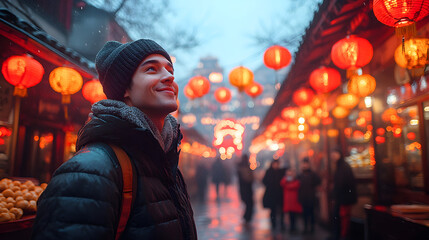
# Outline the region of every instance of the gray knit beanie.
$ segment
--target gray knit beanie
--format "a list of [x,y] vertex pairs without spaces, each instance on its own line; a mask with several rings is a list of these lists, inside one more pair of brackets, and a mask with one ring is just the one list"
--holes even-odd
[[108,99],[123,101],[123,97],[126,90],[130,85],[132,77],[137,68],[145,58],[152,54],[159,54],[163,56],[171,63],[171,59],[168,53],[158,44],[154,41],[149,39],[140,39],[135,41],[123,44],[115,41],[110,41],[105,44],[96,56],[95,62],[100,81],[103,87],[103,90]]

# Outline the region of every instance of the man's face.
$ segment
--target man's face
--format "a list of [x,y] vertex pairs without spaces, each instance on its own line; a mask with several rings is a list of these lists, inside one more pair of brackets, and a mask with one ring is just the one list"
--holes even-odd
[[177,102],[178,86],[174,79],[174,69],[170,62],[164,57],[158,54],[153,54],[145,58],[136,70],[132,78],[132,81],[129,89],[127,89],[124,96],[127,100],[127,104],[138,108],[150,117],[155,115],[159,116],[166,115],[178,109]]

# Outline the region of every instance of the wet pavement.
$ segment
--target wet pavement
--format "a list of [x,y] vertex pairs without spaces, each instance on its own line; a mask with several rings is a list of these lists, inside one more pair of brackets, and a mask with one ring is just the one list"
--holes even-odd
[[278,230],[272,231],[270,227],[269,214],[269,210],[263,209],[262,205],[263,187],[256,187],[254,199],[255,203],[253,219],[250,224],[246,225],[242,219],[244,209],[244,205],[240,200],[236,184],[231,184],[228,188],[226,192],[220,191],[221,197],[217,200],[214,185],[209,186],[207,197],[205,202],[192,201],[199,239],[206,240],[224,239],[233,240],[275,240],[279,239],[296,240],[326,240],[330,234],[323,228],[317,225],[313,234],[302,234],[302,218],[297,218],[297,225],[298,231],[295,233],[288,233],[288,226],[287,215],[285,215],[286,231],[282,231]]

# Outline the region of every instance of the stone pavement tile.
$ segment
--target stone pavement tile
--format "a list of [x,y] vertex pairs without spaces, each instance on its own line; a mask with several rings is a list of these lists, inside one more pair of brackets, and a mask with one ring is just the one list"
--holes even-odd
[[[206,202],[193,202],[194,213],[199,239],[204,240],[216,240],[220,239],[239,240],[275,240],[279,239],[296,240],[323,240],[327,239],[329,235],[327,231],[321,227],[317,226],[314,234],[308,234],[304,235],[299,232],[291,234],[287,231],[283,232],[279,230],[272,231],[270,228],[269,214],[269,210],[263,209],[261,202],[263,192],[263,188],[259,187],[255,188],[255,205],[253,219],[247,226],[241,218],[244,211],[244,206],[241,202],[238,193],[236,185],[232,184],[228,188],[225,194],[221,192],[221,198],[216,198],[216,195],[213,184],[209,186]],[[302,219],[298,217],[297,228],[302,230],[301,223]],[[285,219],[286,226],[288,226],[287,216]]]

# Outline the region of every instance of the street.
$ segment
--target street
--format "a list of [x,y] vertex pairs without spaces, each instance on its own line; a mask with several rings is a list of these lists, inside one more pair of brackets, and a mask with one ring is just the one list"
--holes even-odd
[[228,187],[227,194],[223,194],[222,187],[220,193],[221,197],[217,201],[214,185],[210,183],[206,202],[193,201],[193,205],[194,213],[199,239],[208,240],[226,239],[235,240],[263,240],[268,239],[272,240],[277,239],[300,240],[325,240],[329,235],[326,229],[316,226],[315,233],[311,235],[309,234],[304,235],[301,233],[302,229],[302,219],[298,217],[298,232],[291,234],[288,230],[288,224],[287,215],[285,215],[286,231],[282,232],[280,230],[270,231],[269,210],[262,208],[261,200],[263,195],[264,188],[255,185],[255,193],[254,197],[255,203],[254,213],[252,221],[249,226],[245,226],[242,216],[244,210],[244,206],[241,202],[238,193],[237,184],[234,182]]

